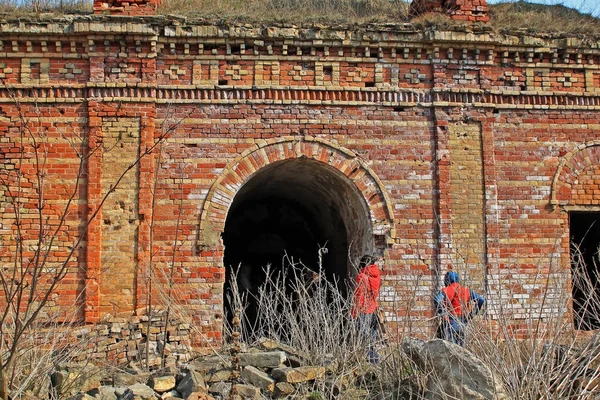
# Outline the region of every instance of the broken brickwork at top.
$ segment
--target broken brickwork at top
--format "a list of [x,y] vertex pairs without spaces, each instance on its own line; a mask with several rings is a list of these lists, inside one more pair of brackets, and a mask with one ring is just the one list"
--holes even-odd
[[[410,7],[410,15],[413,17],[426,13],[437,12],[449,15],[452,19],[473,22],[489,22],[487,0],[412,0]],[[157,8],[161,0],[94,0],[93,10],[95,14],[100,14],[140,16],[155,14]]]
[[94,0],[93,9],[95,14],[123,15],[136,16],[154,15],[159,4],[160,4],[160,0]]
[[453,19],[457,20],[473,22],[489,22],[488,7],[486,0],[413,0],[410,7],[410,15],[414,17],[422,14],[435,12],[447,14]]

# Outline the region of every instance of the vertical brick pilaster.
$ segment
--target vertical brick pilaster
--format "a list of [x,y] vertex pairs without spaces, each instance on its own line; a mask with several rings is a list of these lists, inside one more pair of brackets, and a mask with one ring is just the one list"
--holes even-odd
[[450,185],[450,164],[448,144],[448,115],[440,110],[434,109],[434,124],[436,135],[436,144],[434,158],[436,164],[435,169],[435,179],[437,186],[436,194],[437,200],[436,208],[435,212],[437,221],[438,246],[437,263],[437,271],[441,276],[446,271],[452,268],[452,224],[451,220],[452,214],[451,208]]
[[[139,178],[138,199],[139,225],[137,243],[138,241],[138,272],[136,278],[135,303],[137,310],[148,305],[148,294],[150,274],[153,274],[150,255],[154,246],[151,233],[153,216],[154,211],[153,206],[154,186],[157,170],[161,168],[156,163],[160,149],[159,147],[155,147],[151,153],[141,156],[139,167]],[[155,104],[144,105],[145,117],[141,118],[141,126],[140,151],[143,152],[148,149],[152,149],[159,139],[162,132],[155,131],[155,117],[156,113]]]
[[494,153],[495,149],[494,140],[493,121],[481,121],[482,135],[482,145],[483,167],[485,206],[485,230],[486,280],[485,285],[486,293],[489,293],[489,288],[490,274],[494,273],[498,269],[500,261],[499,240],[499,233],[500,229],[499,222],[498,197],[498,191],[496,179],[497,175]]
[[88,147],[90,156],[87,164],[88,172],[87,197],[88,211],[87,219],[91,219],[87,232],[86,245],[85,302],[85,321],[88,323],[94,323],[99,321],[100,317],[100,307],[99,300],[100,296],[101,238],[101,231],[100,220],[102,216],[100,209],[96,216],[92,218],[98,207],[102,195],[101,190],[102,160],[100,147],[102,142],[102,120],[98,112],[98,102],[89,101],[88,104],[89,126],[89,134]]

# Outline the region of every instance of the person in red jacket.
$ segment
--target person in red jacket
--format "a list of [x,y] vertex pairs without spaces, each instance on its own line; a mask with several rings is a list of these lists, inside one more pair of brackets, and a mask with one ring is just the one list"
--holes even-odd
[[376,262],[376,258],[369,255],[362,256],[359,266],[360,270],[355,279],[355,287],[351,312],[351,317],[357,321],[359,332],[365,336],[369,343],[369,362],[376,364],[379,362],[379,356],[375,347],[375,343],[378,334],[377,330],[378,326],[375,313],[378,306],[378,299],[381,282],[381,274]]
[[467,287],[463,286],[459,283],[459,274],[453,270],[446,273],[444,280],[445,287],[438,292],[434,300],[436,306],[437,314],[442,318],[441,325],[443,339],[450,341],[463,347],[464,345],[466,330],[467,325],[472,316],[480,312],[486,302],[483,297]]

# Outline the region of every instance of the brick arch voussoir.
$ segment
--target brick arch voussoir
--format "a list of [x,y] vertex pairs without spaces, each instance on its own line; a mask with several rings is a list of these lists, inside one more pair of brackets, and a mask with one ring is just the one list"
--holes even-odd
[[202,246],[210,247],[220,244],[220,235],[224,229],[227,212],[236,194],[243,185],[264,167],[279,161],[296,158],[309,158],[326,164],[339,171],[355,184],[368,206],[370,211],[373,224],[373,233],[390,237],[395,237],[392,204],[383,184],[371,168],[355,153],[350,150],[331,142],[311,137],[304,137],[300,138],[288,136],[265,140],[261,140],[237,156],[224,170],[211,187],[208,193],[200,216],[199,239]]
[[550,204],[553,206],[562,205],[560,206],[569,205],[571,198],[573,185],[577,182],[579,175],[587,168],[594,165],[600,165],[600,140],[585,143],[578,146],[562,157],[553,178],[550,199]]

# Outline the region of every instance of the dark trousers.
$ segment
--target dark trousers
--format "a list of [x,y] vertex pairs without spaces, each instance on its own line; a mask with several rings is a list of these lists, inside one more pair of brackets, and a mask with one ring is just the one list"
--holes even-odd
[[356,317],[357,328],[359,333],[361,337],[365,342],[367,346],[368,350],[368,361],[374,364],[378,364],[380,360],[376,347],[378,336],[378,332],[375,321],[375,316],[372,314],[361,314]]
[[464,346],[467,323],[459,319],[451,318],[442,321],[442,339],[446,340],[459,345]]

